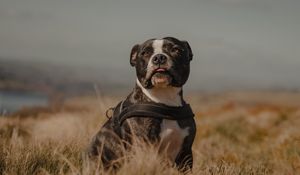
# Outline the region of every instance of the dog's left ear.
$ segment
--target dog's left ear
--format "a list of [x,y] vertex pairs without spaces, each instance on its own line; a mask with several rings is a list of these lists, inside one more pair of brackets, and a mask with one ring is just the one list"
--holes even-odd
[[133,65],[133,68],[136,64],[137,54],[140,46],[141,45],[138,44],[134,45],[131,51],[130,58],[130,63],[132,67]]
[[192,50],[188,42],[186,41],[182,41],[182,42],[187,50],[188,52],[188,54],[190,61],[193,59],[193,55]]

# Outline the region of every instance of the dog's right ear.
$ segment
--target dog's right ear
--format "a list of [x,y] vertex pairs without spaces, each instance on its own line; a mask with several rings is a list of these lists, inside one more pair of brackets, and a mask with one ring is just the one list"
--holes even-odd
[[193,53],[191,48],[188,42],[186,41],[182,41],[186,48],[188,52],[188,54],[190,61],[193,59]]
[[132,67],[133,65],[133,68],[136,64],[136,62],[138,51],[140,47],[140,46],[141,45],[137,44],[134,46],[133,47],[131,51],[130,58],[130,63]]

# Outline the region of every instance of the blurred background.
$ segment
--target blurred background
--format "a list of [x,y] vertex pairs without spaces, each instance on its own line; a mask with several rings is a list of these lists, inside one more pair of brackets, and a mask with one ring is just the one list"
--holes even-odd
[[[129,57],[132,46],[149,39],[171,36],[188,41],[192,48],[194,55],[191,65],[190,79],[184,88],[184,95],[187,102],[191,104],[195,117],[197,132],[193,146],[195,174],[223,174],[237,175],[270,174],[274,175],[289,174],[300,174],[300,9],[300,0],[138,0],[0,0],[0,174],[77,174],[103,174],[101,170],[94,173],[83,155],[91,139],[107,119],[104,112],[126,97],[135,85],[135,70],[129,65]],[[137,155],[137,159],[123,168],[120,174],[178,174],[173,168],[166,168],[160,159],[147,152],[146,156]]]
[[194,53],[190,78],[185,88],[186,93],[216,93],[241,91],[296,92],[300,89],[300,21],[300,0],[191,0],[183,1],[177,0],[151,1],[129,0],[71,0],[0,0],[0,112],[3,114],[18,110],[24,106],[55,104],[69,96],[106,94],[115,95],[126,94],[133,88],[135,81],[135,71],[129,64],[129,56],[132,46],[151,38],[159,38],[167,36],[172,36],[189,42]]

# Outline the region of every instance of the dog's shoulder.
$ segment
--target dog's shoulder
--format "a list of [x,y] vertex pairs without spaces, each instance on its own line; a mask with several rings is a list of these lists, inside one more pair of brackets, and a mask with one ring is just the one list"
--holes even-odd
[[160,133],[161,129],[161,124],[162,120],[148,117],[135,116],[126,120],[122,126],[123,130],[130,134],[149,141],[152,142],[156,142]]

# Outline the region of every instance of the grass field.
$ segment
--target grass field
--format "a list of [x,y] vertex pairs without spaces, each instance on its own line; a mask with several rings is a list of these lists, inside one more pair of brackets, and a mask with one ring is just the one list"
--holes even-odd
[[[193,174],[233,175],[240,174],[268,174],[289,175],[300,174],[300,93],[274,92],[235,92],[233,93],[211,94],[188,94],[188,100],[196,113],[197,131],[196,139],[193,146],[194,160]],[[101,169],[92,168],[84,156],[85,149],[91,138],[106,119],[104,112],[106,108],[113,106],[122,98],[114,97],[81,97],[70,99],[61,107],[38,108],[21,110],[12,117],[0,117],[0,174],[103,174]],[[117,174],[126,175],[179,174],[175,169],[164,165],[154,151],[142,148],[133,153]]]

